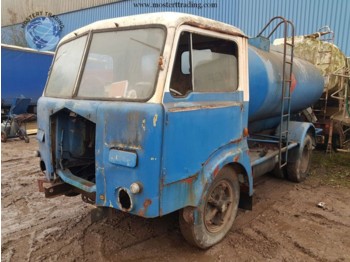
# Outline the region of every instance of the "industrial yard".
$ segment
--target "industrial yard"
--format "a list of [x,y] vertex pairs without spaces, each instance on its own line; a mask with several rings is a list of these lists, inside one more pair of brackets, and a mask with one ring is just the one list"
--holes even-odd
[[336,153],[327,156],[323,151],[315,151],[311,174],[305,182],[298,184],[265,175],[255,182],[255,197],[252,211],[239,211],[233,227],[225,239],[210,249],[203,251],[189,245],[182,237],[178,224],[178,216],[176,212],[160,218],[146,219],[118,212],[112,217],[91,224],[90,212],[94,207],[81,201],[80,197],[61,197],[53,199],[46,199],[43,194],[38,192],[37,179],[42,178],[37,157],[33,157],[33,151],[37,149],[37,142],[35,136],[31,136],[29,145],[18,139],[2,143],[1,154],[1,204],[2,261],[350,261],[349,249],[350,245],[350,153]]

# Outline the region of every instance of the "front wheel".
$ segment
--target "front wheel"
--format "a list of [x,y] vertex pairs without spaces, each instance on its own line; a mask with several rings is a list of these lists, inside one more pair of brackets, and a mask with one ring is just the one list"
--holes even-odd
[[187,207],[181,210],[179,219],[181,231],[184,237],[189,243],[202,249],[208,248],[220,242],[226,235],[232,226],[238,211],[239,195],[239,184],[237,174],[231,167],[224,167],[218,174],[210,186],[206,194],[198,207]]
[[302,145],[302,151],[300,155],[295,162],[292,162],[287,164],[287,173],[288,179],[294,182],[301,182],[305,180],[309,172],[311,160],[312,146],[312,139],[310,135],[306,135],[306,136]]

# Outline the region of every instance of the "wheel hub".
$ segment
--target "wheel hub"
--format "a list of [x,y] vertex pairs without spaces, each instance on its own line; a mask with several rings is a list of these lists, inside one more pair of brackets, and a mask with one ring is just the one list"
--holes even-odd
[[213,232],[217,232],[221,230],[225,226],[226,222],[230,219],[232,208],[232,203],[234,195],[233,196],[233,191],[227,180],[223,180],[210,192],[205,208],[205,224],[208,231]]

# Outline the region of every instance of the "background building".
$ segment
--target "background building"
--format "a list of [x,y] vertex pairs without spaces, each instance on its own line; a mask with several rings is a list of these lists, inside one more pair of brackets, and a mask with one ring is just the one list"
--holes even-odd
[[2,5],[2,43],[27,47],[29,46],[26,39],[24,22],[34,18],[30,16],[39,12],[55,15],[59,19],[61,27],[59,38],[78,28],[95,21],[115,17],[144,13],[167,11],[191,13],[228,23],[240,28],[249,36],[255,36],[270,19],[275,16],[283,16],[295,23],[296,35],[311,34],[327,24],[334,32],[335,36],[334,42],[344,52],[346,56],[350,56],[349,26],[350,22],[350,1],[346,0],[224,0],[170,0],[166,1],[154,0],[130,0],[126,1],[100,0],[78,0],[74,1],[38,0],[3,0]]

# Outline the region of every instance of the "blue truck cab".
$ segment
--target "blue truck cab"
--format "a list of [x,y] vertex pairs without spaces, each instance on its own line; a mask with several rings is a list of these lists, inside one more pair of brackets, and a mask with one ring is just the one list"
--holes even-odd
[[[84,201],[95,204],[100,209],[111,208],[148,218],[158,217],[179,210],[179,219],[181,231],[188,242],[201,248],[207,248],[219,242],[231,228],[239,206],[250,209],[253,192],[253,176],[274,170],[279,174],[284,174],[287,168],[279,164],[289,151],[289,159],[286,165],[291,167],[292,180],[299,181],[304,179],[308,170],[314,132],[312,125],[307,123],[289,122],[290,141],[283,144],[262,137],[256,138],[249,130],[250,95],[261,99],[259,94],[250,94],[248,66],[248,38],[238,28],[219,22],[187,14],[171,13],[154,13],[99,21],[70,33],[59,44],[43,95],[38,102],[38,133],[40,166],[46,177],[38,184],[47,197],[81,195]],[[275,115],[265,114],[258,120],[266,119],[273,124],[261,130],[255,120],[253,128],[266,136],[282,132],[284,124],[275,124]]]

